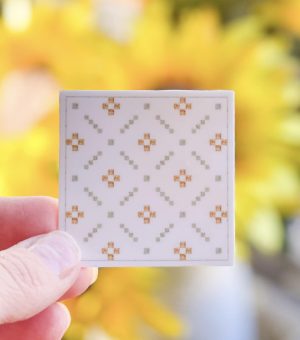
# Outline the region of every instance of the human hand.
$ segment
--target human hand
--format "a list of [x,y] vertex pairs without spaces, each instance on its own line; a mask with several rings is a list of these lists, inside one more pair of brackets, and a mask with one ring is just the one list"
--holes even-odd
[[97,278],[97,270],[89,268],[80,268],[80,250],[73,239],[67,233],[60,231],[55,231],[58,226],[58,215],[57,200],[47,197],[19,197],[15,198],[0,198],[0,339],[45,340],[56,340],[61,338],[68,327],[70,322],[70,316],[66,307],[57,301],[77,296],[86,290]]

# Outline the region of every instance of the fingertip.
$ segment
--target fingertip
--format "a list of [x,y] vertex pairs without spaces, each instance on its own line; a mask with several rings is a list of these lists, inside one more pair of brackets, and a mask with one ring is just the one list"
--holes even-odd
[[62,339],[64,334],[67,330],[70,325],[71,319],[70,313],[66,306],[61,303],[56,302],[38,314],[28,319],[21,321],[0,325],[0,339],[19,340],[20,338],[23,340],[58,340]]
[[66,300],[80,295],[86,291],[97,279],[98,275],[98,268],[81,268],[80,273],[76,281],[73,285],[60,299],[61,300]]
[[2,252],[0,258],[0,274],[1,280],[0,303],[0,323],[14,322],[28,318],[38,313],[57,300],[67,291],[73,286],[80,273],[80,249],[72,237],[67,233],[60,231],[55,231],[44,235],[25,240],[10,248]]
[[95,283],[98,277],[99,270],[98,269],[98,268],[93,267],[92,269],[91,267],[92,274],[91,285]]
[[23,198],[24,211],[28,210],[30,216],[34,217],[33,211],[35,213],[35,217],[36,221],[43,225],[43,229],[42,233],[52,231],[58,228],[58,199],[48,196],[33,196],[31,197],[20,197],[21,201]]
[[61,329],[61,338],[63,335],[69,327],[71,323],[71,315],[68,309],[63,303],[59,302],[58,301],[55,305],[57,315],[58,313],[57,319],[59,319],[61,324],[60,323]]
[[33,236],[38,235],[58,229],[58,199],[47,196],[39,196],[25,197],[19,196],[21,197],[4,197],[0,198],[0,222],[1,226],[0,233],[0,250],[8,248],[16,243]]

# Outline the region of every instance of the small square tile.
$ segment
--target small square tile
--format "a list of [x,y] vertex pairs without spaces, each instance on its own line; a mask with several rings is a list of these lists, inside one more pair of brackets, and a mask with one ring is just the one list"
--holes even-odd
[[113,218],[114,216],[114,212],[113,211],[109,211],[107,214],[108,219],[109,218]]
[[144,248],[144,254],[149,254],[150,252],[150,248]]
[[222,178],[220,175],[216,175],[215,177],[215,181],[218,182],[219,182],[223,179]]
[[151,109],[150,108],[150,103],[145,103],[144,105],[144,109],[147,110]]
[[216,103],[215,105],[215,109],[218,110],[220,110],[222,106],[221,107],[221,103]]
[[79,108],[79,104],[77,103],[72,103],[72,109],[78,109]]
[[72,178],[72,182],[77,182],[78,180],[78,176],[77,175],[73,175]]
[[150,176],[148,175],[144,175],[144,182],[149,182],[150,180]]
[[183,146],[186,145],[186,140],[184,139],[180,139],[179,141],[179,145]]
[[108,140],[107,144],[112,146],[113,144],[114,146],[114,139],[108,139]]

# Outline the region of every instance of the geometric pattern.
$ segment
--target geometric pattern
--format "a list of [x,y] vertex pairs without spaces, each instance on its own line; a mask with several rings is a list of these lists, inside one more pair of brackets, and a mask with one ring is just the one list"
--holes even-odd
[[109,97],[106,102],[102,104],[102,109],[106,111],[109,116],[113,116],[115,113],[115,111],[120,109],[120,105],[119,103],[115,103],[115,99],[113,97]]
[[179,114],[183,116],[186,115],[187,111],[191,109],[192,108],[192,104],[191,103],[187,103],[187,101],[185,97],[181,97],[180,96],[179,101],[180,102],[174,103],[174,109],[179,111]]
[[222,134],[221,133],[217,133],[216,132],[215,137],[216,138],[210,139],[210,145],[212,145],[214,146],[216,151],[220,151],[222,150],[222,146],[227,146],[227,139],[222,138]]
[[84,187],[84,192],[86,192],[91,199],[99,206],[103,205],[102,204],[102,202],[96,194],[91,190],[87,187]]
[[102,133],[102,129],[100,128],[99,127],[97,123],[95,123],[95,122],[89,115],[85,115],[84,118],[88,123],[91,126],[98,132],[96,133],[100,133],[98,134]]
[[114,242],[108,242],[106,247],[103,247],[101,250],[102,254],[106,254],[108,260],[114,260],[115,256],[116,255],[120,253],[120,249],[115,247]]
[[194,223],[193,222],[192,227],[201,237],[202,238],[207,242],[209,242],[210,239],[204,231],[202,231],[202,230],[199,226],[198,228],[196,223]]
[[159,121],[160,125],[168,132],[171,134],[175,133],[174,132],[174,129],[170,126],[171,125],[164,120],[166,119],[161,118],[161,116],[160,115],[156,115],[155,119]]
[[164,228],[162,232],[160,232],[159,236],[158,236],[155,238],[156,242],[160,242],[162,238],[164,238],[170,231],[170,230],[174,228],[174,224],[169,224],[169,226]]
[[199,120],[201,121],[197,123],[191,130],[191,131],[194,135],[197,131],[198,130],[200,130],[203,125],[209,120],[209,116],[207,115],[203,118],[205,119]]
[[192,151],[192,153],[191,153],[198,162],[207,170],[211,169],[210,168],[208,164],[198,155],[196,151]]
[[142,145],[145,152],[150,151],[150,147],[154,145],[156,145],[156,140],[152,138],[151,137],[149,133],[144,133],[143,138],[140,138],[138,141],[138,145]]
[[145,205],[142,211],[138,211],[138,217],[142,219],[144,224],[148,224],[152,221],[150,220],[156,217],[156,212],[151,210],[149,205]]
[[130,166],[134,169],[137,170],[139,167],[138,166],[133,159],[131,159],[123,150],[119,153],[121,154],[119,155],[123,157],[125,161],[127,161]]
[[84,217],[84,213],[83,211],[79,211],[79,209],[77,205],[73,205],[71,209],[71,211],[67,211],[66,214],[66,218],[70,218],[72,224],[77,224],[79,220],[79,218],[83,218]]
[[120,134],[121,132],[122,134],[126,132],[126,130],[129,130],[131,126],[135,123],[136,119],[137,121],[139,117],[136,115],[133,116],[133,117],[129,119],[127,123],[126,122],[120,130]]
[[183,242],[180,242],[179,247],[175,247],[174,250],[174,254],[178,254],[180,260],[186,260],[188,254],[192,254],[192,249],[191,247],[187,247],[187,245],[185,241],[181,241]]
[[199,263],[214,264],[231,264],[233,256],[234,223],[233,216],[234,135],[233,124],[233,99],[231,91],[64,91],[60,98],[60,200],[59,219],[60,226],[75,238],[81,249],[83,266],[149,266],[190,265]]
[[95,227],[89,232],[88,233],[84,238],[83,240],[84,242],[88,242],[91,238],[92,239],[95,234],[101,229],[102,225],[103,224],[97,224],[96,227]]
[[71,145],[72,151],[78,151],[80,145],[84,145],[84,139],[79,137],[78,133],[72,133],[72,137],[68,139],[66,139],[66,145]]
[[129,191],[127,195],[124,196],[122,200],[120,200],[119,204],[122,206],[132,198],[135,194],[136,193],[138,192],[138,188],[136,187],[135,187],[130,191]]
[[101,153],[103,152],[99,151],[94,155],[93,156],[89,161],[88,159],[88,162],[84,165],[84,169],[87,169],[85,170],[89,169],[89,167],[93,165],[96,160],[97,162],[98,158],[99,157],[103,154]]
[[180,189],[181,188],[185,188],[187,182],[191,182],[192,178],[192,176],[191,175],[187,175],[185,169],[180,169],[179,171],[179,175],[177,175],[173,176],[175,182],[179,182]]
[[227,217],[227,212],[222,210],[222,206],[221,205],[217,205],[215,208],[215,210],[210,212],[210,217],[212,217],[215,221],[217,224],[222,223],[222,219],[226,219]]
[[205,197],[207,193],[209,193],[210,190],[207,186],[203,191],[199,192],[201,193],[199,194],[195,197],[194,198],[191,202],[191,205],[194,206],[199,202]]
[[154,167],[158,170],[160,170],[162,166],[164,166],[168,160],[169,161],[174,155],[174,152],[173,151],[169,151],[163,158],[163,159],[159,161],[159,163]]
[[171,206],[175,205],[174,204],[174,203],[168,195],[164,192],[163,192],[161,188],[157,187],[156,190],[157,194],[158,192],[160,196]]
[[107,174],[103,175],[102,176],[102,180],[103,182],[107,182],[107,184],[109,188],[113,188],[115,185],[115,183],[120,181],[120,176],[116,174],[115,173],[114,169],[108,169]]
[[138,237],[131,231],[130,231],[128,227],[127,228],[124,224],[120,224],[121,231],[122,229],[124,233],[128,235],[128,237],[134,241],[135,242],[139,241],[138,240]]

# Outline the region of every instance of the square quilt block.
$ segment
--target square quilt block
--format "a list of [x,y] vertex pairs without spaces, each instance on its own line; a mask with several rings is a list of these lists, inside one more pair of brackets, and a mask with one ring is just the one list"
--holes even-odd
[[60,181],[59,220],[60,228],[70,233],[77,241],[82,250],[84,266],[174,266],[193,265],[201,263],[227,265],[233,262],[234,244],[234,97],[232,91],[192,91],[171,90],[167,91],[63,91],[60,95]]

